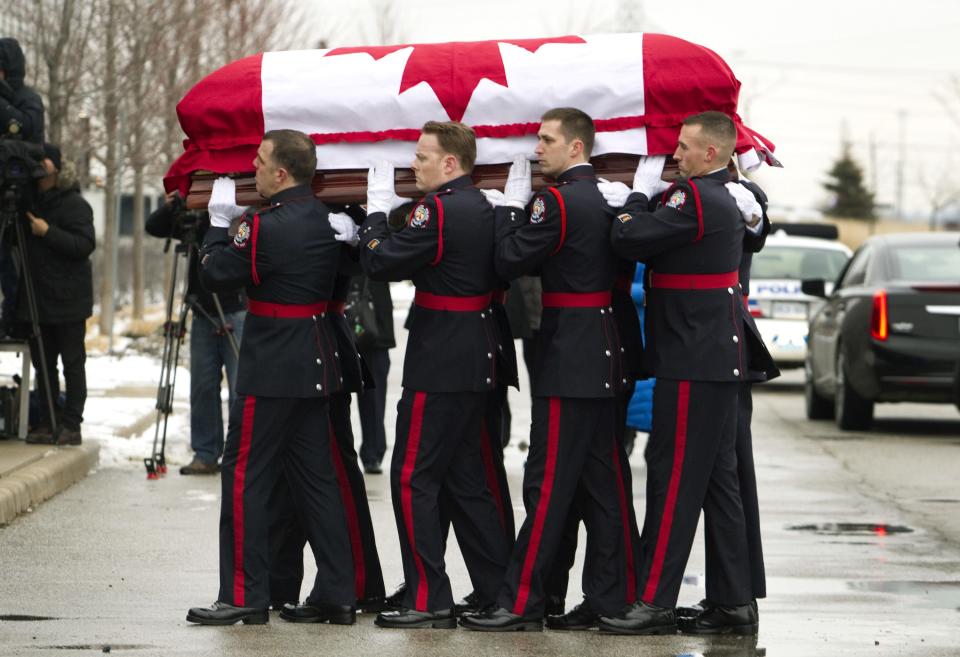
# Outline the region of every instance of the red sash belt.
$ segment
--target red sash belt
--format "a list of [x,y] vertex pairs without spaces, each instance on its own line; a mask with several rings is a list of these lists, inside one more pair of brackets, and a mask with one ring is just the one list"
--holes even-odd
[[614,289],[625,292],[629,294],[632,290],[633,274],[622,273],[618,275],[615,281]]
[[736,286],[738,282],[738,271],[715,274],[682,274],[652,273],[651,278],[651,287],[665,289],[686,289],[690,290],[701,289],[713,289]]
[[328,308],[329,312],[343,315],[345,311],[345,300],[331,300],[328,304]]
[[248,312],[253,315],[264,317],[277,318],[308,318],[328,310],[330,302],[326,301],[321,301],[308,304],[283,304],[260,301],[248,299]]
[[418,306],[433,310],[455,311],[462,312],[486,310],[491,304],[491,293],[465,297],[457,296],[439,295],[417,290],[415,294],[414,303]]
[[575,292],[542,292],[542,303],[543,307],[563,308],[577,308],[609,306],[611,302],[611,291],[602,291],[600,292],[577,293]]

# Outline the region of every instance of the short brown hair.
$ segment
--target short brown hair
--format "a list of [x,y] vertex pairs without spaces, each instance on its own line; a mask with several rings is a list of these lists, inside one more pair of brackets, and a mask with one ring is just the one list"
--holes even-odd
[[466,173],[472,172],[476,159],[477,153],[476,138],[473,129],[461,122],[451,121],[443,122],[429,121],[423,125],[421,130],[422,134],[430,134],[436,136],[439,146],[444,152],[455,156]]
[[700,126],[702,133],[715,142],[716,146],[721,150],[721,159],[730,158],[736,146],[737,132],[734,122],[728,115],[718,111],[708,111],[689,116],[683,121],[683,125],[692,126]]
[[578,139],[583,143],[585,156],[589,158],[593,149],[595,137],[595,128],[592,118],[584,112],[576,108],[554,108],[544,113],[541,118],[542,122],[555,120],[560,122],[560,131],[569,142]]
[[303,132],[289,129],[270,130],[262,136],[264,141],[270,140],[273,144],[272,159],[277,166],[286,170],[294,181],[301,184],[310,182],[316,170],[317,162],[315,146],[311,138]]

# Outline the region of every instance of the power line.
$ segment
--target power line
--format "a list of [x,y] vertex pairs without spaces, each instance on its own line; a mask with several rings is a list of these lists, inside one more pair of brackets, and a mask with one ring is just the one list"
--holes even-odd
[[786,62],[755,60],[740,60],[735,62],[736,66],[749,66],[770,67],[782,69],[803,70],[845,74],[895,76],[899,75],[906,76],[926,75],[937,76],[948,76],[957,74],[957,69],[938,69],[903,67],[899,68],[854,66],[829,64],[815,64],[799,62]]

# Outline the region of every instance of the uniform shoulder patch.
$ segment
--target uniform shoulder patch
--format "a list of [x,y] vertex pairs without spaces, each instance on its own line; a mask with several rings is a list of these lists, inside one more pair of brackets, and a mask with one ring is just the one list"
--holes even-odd
[[626,223],[632,220],[632,215],[628,213],[622,213],[618,215],[617,216],[617,220],[618,219],[620,223]]
[[380,240],[375,238],[366,243],[366,248],[367,248],[371,250],[375,250],[380,244]]
[[675,189],[670,196],[665,206],[679,210],[681,210],[687,199],[686,191],[682,189]]
[[429,224],[430,218],[430,210],[428,206],[422,203],[416,206],[411,212],[409,218],[408,225],[413,228],[424,228]]
[[532,205],[529,222],[532,224],[539,224],[544,220],[546,213],[546,207],[544,199],[542,196],[537,196]]
[[239,223],[233,242],[234,247],[241,249],[245,247],[250,238],[252,231],[250,224],[247,220],[244,220]]

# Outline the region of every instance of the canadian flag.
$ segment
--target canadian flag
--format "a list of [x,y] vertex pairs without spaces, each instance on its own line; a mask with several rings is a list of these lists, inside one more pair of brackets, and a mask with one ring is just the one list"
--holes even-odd
[[385,158],[400,167],[409,166],[422,124],[430,120],[460,120],[474,128],[478,139],[478,164],[507,163],[519,154],[533,153],[541,114],[552,107],[579,107],[594,119],[597,132],[593,154],[672,154],[682,120],[688,115],[707,110],[723,111],[734,118],[738,131],[737,150],[742,168],[752,169],[764,161],[777,166],[772,143],[743,124],[736,112],[740,83],[720,56],[706,48],[668,35],[631,33],[518,40],[502,40],[273,52],[247,57],[217,70],[194,86],[176,107],[186,137],[184,153],[173,163],[165,179],[165,187],[186,193],[191,172],[202,170],[223,173],[249,172],[263,132],[283,127],[309,133],[317,146],[318,169],[364,169]]

